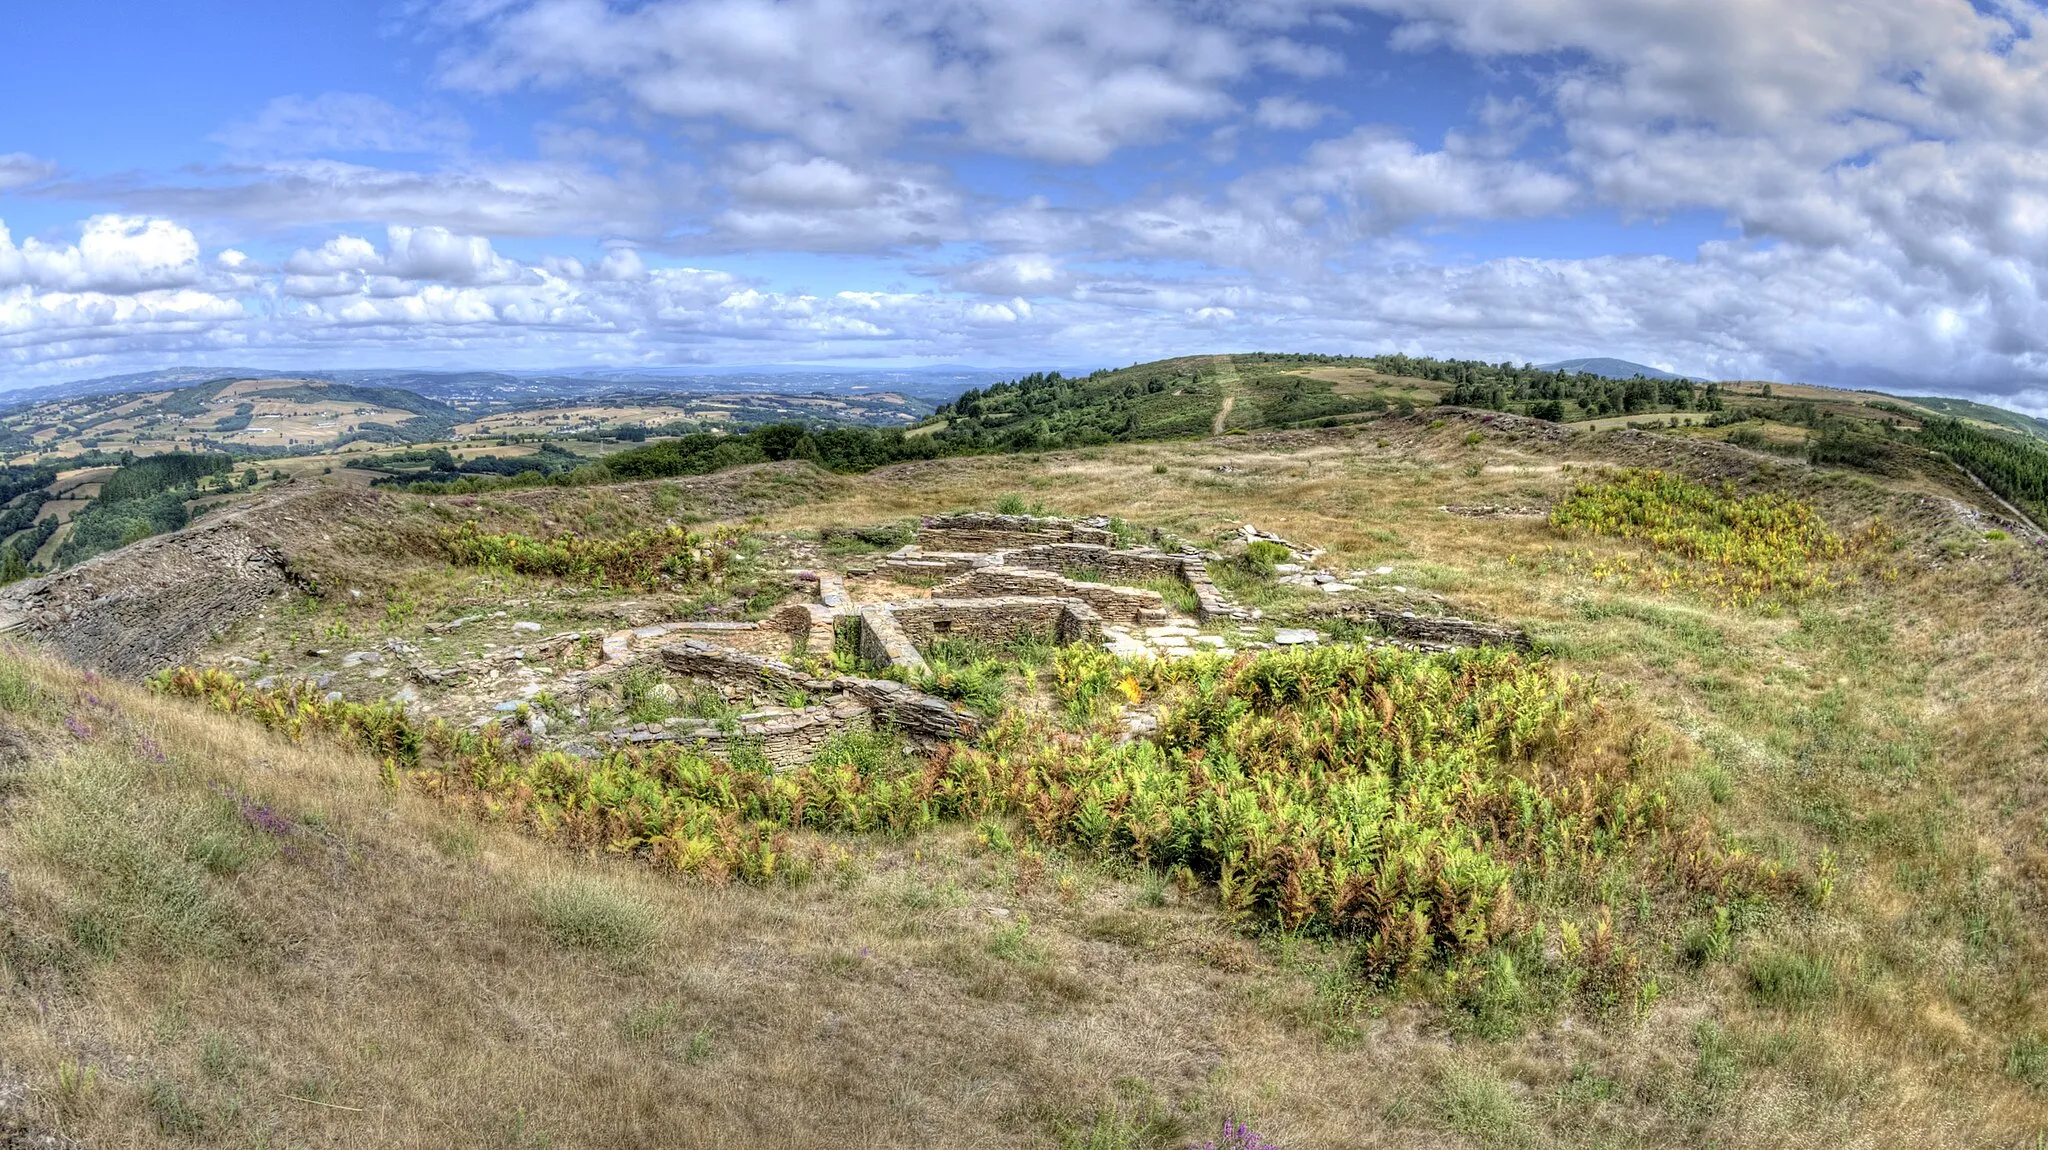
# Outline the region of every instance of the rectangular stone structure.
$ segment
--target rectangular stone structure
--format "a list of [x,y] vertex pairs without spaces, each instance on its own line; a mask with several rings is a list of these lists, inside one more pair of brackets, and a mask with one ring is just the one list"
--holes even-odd
[[1106,623],[1127,624],[1163,622],[1166,616],[1164,600],[1160,593],[1148,589],[1072,580],[1057,573],[1021,567],[1001,566],[978,568],[933,590],[934,596],[947,598],[1027,596],[1080,599],[1094,609]]
[[[926,646],[940,638],[955,636],[995,643],[1034,639],[1061,644],[1102,641],[1102,618],[1090,605],[1076,598],[1007,596],[994,598],[911,600],[881,606],[913,647]],[[870,614],[864,607],[864,629]]]

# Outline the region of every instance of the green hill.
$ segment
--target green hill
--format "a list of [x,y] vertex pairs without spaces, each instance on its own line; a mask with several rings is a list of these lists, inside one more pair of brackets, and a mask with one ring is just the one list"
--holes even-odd
[[1902,396],[1906,402],[1958,419],[1987,423],[2026,435],[2048,440],[2048,421],[2001,408],[1971,401],[1943,397],[1921,396]]

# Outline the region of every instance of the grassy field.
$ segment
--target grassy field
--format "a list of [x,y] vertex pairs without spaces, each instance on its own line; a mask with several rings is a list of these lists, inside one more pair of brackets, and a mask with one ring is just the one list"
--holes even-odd
[[[1634,848],[1641,865],[1568,869],[1517,894],[1548,913],[1546,943],[1484,973],[1476,1006],[1428,985],[1374,982],[1352,936],[1234,918],[1211,881],[1185,882],[1068,838],[947,820],[908,834],[801,831],[806,882],[715,883],[527,834],[411,788],[384,788],[377,762],[320,739],[286,743],[254,725],[15,653],[0,661],[0,866],[9,874],[0,1052],[0,1121],[104,1143],[1177,1147],[1202,1144],[1237,1117],[1280,1146],[2031,1146],[2048,1133],[2048,848],[2047,568],[2040,549],[1954,513],[1975,496],[1927,474],[1875,479],[1633,432],[1569,438],[1452,415],[1348,428],[913,464],[723,504],[714,517],[789,535],[1016,500],[1206,542],[1245,523],[1330,549],[1333,569],[1394,567],[1388,581],[1527,628],[1558,671],[1596,684],[1602,705],[1643,725],[1619,749],[1714,845],[1805,876],[1784,895],[1680,885],[1675,843]],[[1678,522],[1668,551],[1647,532],[1565,534],[1542,518],[1468,518],[1445,506],[1560,506],[1625,466],[1660,466],[1734,484],[1729,500],[1792,499],[1810,563],[1881,522],[1891,540],[1822,585],[1731,599],[1704,579],[1641,576],[1718,553],[1704,523]],[[467,514],[507,527],[620,537],[687,496],[655,483],[390,505],[426,531]],[[1602,906],[1656,989],[1623,1010],[1541,995],[1567,913],[1592,932]],[[476,583],[361,555],[349,571],[364,601],[324,607],[369,634],[388,616],[379,563],[407,579],[422,618],[480,592]]]

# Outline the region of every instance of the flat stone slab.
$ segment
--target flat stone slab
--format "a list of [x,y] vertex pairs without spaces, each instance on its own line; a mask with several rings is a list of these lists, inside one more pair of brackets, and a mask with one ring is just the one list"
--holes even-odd
[[1273,642],[1282,646],[1288,646],[1314,644],[1320,641],[1320,635],[1316,630],[1300,628],[1280,628],[1275,631]]

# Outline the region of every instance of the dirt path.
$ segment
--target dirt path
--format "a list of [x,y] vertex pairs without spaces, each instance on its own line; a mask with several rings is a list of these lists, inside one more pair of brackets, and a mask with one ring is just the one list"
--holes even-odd
[[1212,421],[1211,435],[1218,436],[1224,433],[1227,419],[1233,409],[1237,396],[1235,391],[1237,376],[1233,358],[1227,356],[1218,356],[1214,358],[1218,369],[1216,379],[1224,394],[1221,406]]

